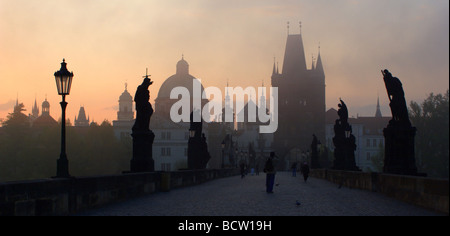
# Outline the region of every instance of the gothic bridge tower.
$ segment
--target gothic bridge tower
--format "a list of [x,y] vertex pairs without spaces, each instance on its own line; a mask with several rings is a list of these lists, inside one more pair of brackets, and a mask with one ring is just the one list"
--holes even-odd
[[325,76],[319,46],[319,50],[316,62],[313,61],[311,69],[307,69],[303,44],[302,34],[288,34],[281,73],[274,61],[273,71],[271,81],[273,87],[278,87],[278,128],[274,135],[274,148],[278,155],[286,155],[292,148],[298,148],[304,151],[308,151],[313,138],[313,134],[317,135],[318,140],[324,142],[325,138]]

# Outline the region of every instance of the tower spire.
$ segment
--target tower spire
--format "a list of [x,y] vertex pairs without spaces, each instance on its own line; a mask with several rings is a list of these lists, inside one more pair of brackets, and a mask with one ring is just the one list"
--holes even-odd
[[275,66],[276,58],[274,57],[273,71],[273,75],[276,74],[276,67]]
[[318,73],[322,76],[325,76],[323,66],[321,59],[320,50],[320,43],[319,41],[318,51],[318,55],[316,63],[316,68],[315,68],[317,72]]
[[287,35],[289,35],[289,20],[287,23]]
[[300,34],[302,34],[302,29],[301,31],[302,27],[302,23],[300,20],[299,23]]
[[376,110],[375,117],[382,117],[381,111],[380,108],[379,99],[379,95],[377,95],[377,105]]

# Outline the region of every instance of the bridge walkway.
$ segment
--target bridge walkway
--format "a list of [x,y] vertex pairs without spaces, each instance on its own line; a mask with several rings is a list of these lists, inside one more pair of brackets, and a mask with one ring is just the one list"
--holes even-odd
[[159,192],[127,201],[113,204],[100,208],[86,211],[76,214],[84,216],[210,216],[430,216],[442,214],[400,201],[375,192],[342,187],[322,179],[309,178],[305,184],[302,176],[298,174],[294,178],[290,172],[277,172],[275,179],[274,193],[265,193],[265,174],[255,175],[248,175],[243,178],[236,176],[214,180],[200,185],[174,189],[168,192]]

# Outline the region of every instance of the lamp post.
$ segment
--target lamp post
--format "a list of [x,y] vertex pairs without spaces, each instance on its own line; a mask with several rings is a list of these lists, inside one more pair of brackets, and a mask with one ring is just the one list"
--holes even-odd
[[189,136],[190,138],[194,138],[195,134],[195,130],[193,129],[189,129]]
[[57,171],[56,178],[63,178],[70,177],[68,169],[68,161],[66,153],[65,127],[65,111],[67,104],[65,100],[65,95],[69,95],[73,76],[73,72],[69,72],[66,67],[67,63],[65,63],[65,59],[63,59],[60,70],[54,73],[56,83],[59,96],[62,95],[62,102],[60,102],[62,111],[61,126],[61,150],[60,157],[57,161]]

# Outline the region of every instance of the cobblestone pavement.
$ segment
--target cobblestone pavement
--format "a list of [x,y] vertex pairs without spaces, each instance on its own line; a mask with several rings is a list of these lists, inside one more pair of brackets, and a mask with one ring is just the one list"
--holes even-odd
[[[310,178],[305,184],[301,175],[294,177],[288,172],[277,172],[275,179],[274,194],[268,194],[265,190],[265,174],[244,177],[236,176],[214,180],[200,185],[175,189],[168,192],[160,192],[119,203],[112,204],[98,209],[89,210],[76,215],[85,216],[109,216],[113,215],[124,216],[130,215],[135,216],[422,216],[443,215],[436,212],[427,210],[374,192],[343,187],[339,189],[337,185],[322,179]],[[300,205],[295,204],[298,200]]]

